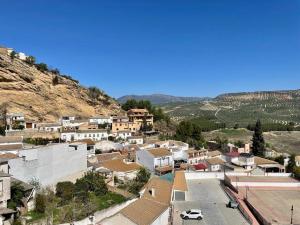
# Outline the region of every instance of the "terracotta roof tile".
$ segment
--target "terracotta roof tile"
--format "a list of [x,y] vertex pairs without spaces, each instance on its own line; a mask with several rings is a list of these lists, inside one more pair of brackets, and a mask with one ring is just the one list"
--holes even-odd
[[159,157],[168,156],[172,155],[170,151],[168,149],[164,148],[152,148],[154,149],[149,149],[148,152],[155,157]]
[[184,171],[177,171],[176,170],[174,179],[173,188],[174,190],[185,191],[187,191],[188,190],[186,180]]
[[127,172],[134,171],[138,170],[141,166],[136,163],[128,163],[122,162],[124,161],[120,159],[116,159],[114,160],[110,160],[103,162],[102,167],[104,167],[112,171],[123,172]]

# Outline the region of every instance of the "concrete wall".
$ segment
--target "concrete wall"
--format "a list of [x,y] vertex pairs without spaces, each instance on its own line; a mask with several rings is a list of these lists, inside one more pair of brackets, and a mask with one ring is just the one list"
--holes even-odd
[[6,131],[6,136],[23,136],[23,138],[34,138],[38,137],[45,138],[59,138],[60,135],[59,132],[53,132],[43,131],[31,130],[27,129],[29,130],[22,130]]
[[65,143],[63,144],[54,144],[33,149],[23,150],[20,151],[20,156],[24,157],[20,158],[9,160],[10,172],[14,177],[23,181],[28,182],[34,178],[38,180],[43,186],[56,184],[57,182],[76,174],[85,172],[87,170],[86,149],[86,144],[77,144],[77,149],[71,145]]
[[166,211],[161,214],[151,225],[168,225],[169,223],[168,224],[169,212],[170,208],[168,207]]
[[[202,172],[186,171],[185,174],[185,176],[187,180],[200,179],[224,179],[224,172]],[[226,175],[231,176],[245,176],[249,175],[249,173],[237,172],[226,172]]]
[[6,209],[7,205],[7,201],[11,198],[11,187],[10,189],[11,185],[10,178],[9,176],[5,177],[0,177],[0,189],[1,193],[0,198],[0,207],[5,207]]
[[154,172],[154,159],[152,155],[146,150],[138,150],[140,151],[136,151],[136,159],[137,163],[142,165],[147,168],[152,172]]

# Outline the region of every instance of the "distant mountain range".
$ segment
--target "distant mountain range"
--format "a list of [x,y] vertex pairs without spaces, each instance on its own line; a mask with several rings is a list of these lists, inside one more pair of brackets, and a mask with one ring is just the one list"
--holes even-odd
[[230,93],[222,94],[214,98],[198,97],[182,97],[159,94],[147,95],[130,95],[124,96],[118,99],[119,103],[124,103],[127,99],[146,100],[150,100],[153,104],[160,105],[166,113],[176,120],[181,120],[187,118],[201,117],[212,118],[216,121],[231,124],[239,123],[241,125],[246,125],[249,123],[253,123],[259,118],[266,122],[287,124],[289,122],[294,122],[298,125],[300,125],[300,90],[279,90],[277,91],[264,91],[248,92]]
[[139,95],[126,95],[119,98],[117,100],[120,104],[125,103],[128,99],[142,100],[149,100],[152,104],[161,105],[172,103],[182,103],[210,101],[220,101],[241,100],[239,101],[248,100],[271,100],[300,99],[300,89],[298,90],[289,90],[267,91],[245,92],[229,93],[221,94],[214,98],[206,97],[186,97],[176,96],[161,94]]
[[149,95],[126,95],[121,97],[117,99],[119,103],[124,103],[128,100],[130,99],[141,100],[148,100],[153,104],[158,105],[170,103],[179,102],[197,102],[206,100],[210,100],[212,98],[206,97],[184,97],[176,96],[161,94],[153,94]]

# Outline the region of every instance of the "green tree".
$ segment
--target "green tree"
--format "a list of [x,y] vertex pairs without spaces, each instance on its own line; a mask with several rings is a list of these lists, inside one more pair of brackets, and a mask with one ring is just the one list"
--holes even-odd
[[8,208],[15,209],[17,207],[22,205],[22,198],[24,197],[25,193],[24,187],[22,186],[20,182],[13,182],[11,188],[11,198],[8,202]]
[[300,179],[300,167],[295,166],[293,171],[295,178]]
[[16,58],[17,54],[15,51],[13,51],[10,53],[10,57],[12,61]]
[[280,156],[276,157],[275,160],[277,162],[282,165],[284,165],[284,158],[281,154]]
[[253,139],[252,137],[253,154],[256,155],[263,156],[263,155],[265,148],[265,143],[263,135],[262,125],[260,120],[257,120],[254,130]]
[[39,193],[36,195],[35,202],[35,211],[39,213],[45,213],[46,211],[46,200],[47,202],[45,194],[41,193]]
[[108,191],[108,189],[104,179],[99,173],[91,171],[86,173],[85,176],[77,180],[75,184],[75,194],[80,197],[85,198],[83,199],[87,200],[86,197],[89,197],[84,193],[93,192],[98,196],[101,196],[106,194]]
[[31,66],[35,64],[36,60],[34,56],[28,56],[27,58],[26,56],[25,62]]
[[65,204],[70,201],[73,197],[75,188],[75,186],[72,182],[68,181],[64,181],[66,182],[61,182],[57,183],[56,188],[56,196],[60,198],[61,200],[61,204]]
[[141,167],[138,172],[136,177],[136,181],[146,184],[144,183],[147,183],[150,178],[151,174],[145,167]]
[[234,143],[235,146],[240,148],[243,147],[244,143],[243,141],[239,140],[235,142]]
[[47,64],[44,63],[40,63],[35,65],[36,67],[39,71],[44,72],[48,71],[48,68]]
[[288,171],[286,172],[292,173],[294,168],[296,165],[295,159],[296,155],[294,154],[293,153],[290,157],[286,170]]

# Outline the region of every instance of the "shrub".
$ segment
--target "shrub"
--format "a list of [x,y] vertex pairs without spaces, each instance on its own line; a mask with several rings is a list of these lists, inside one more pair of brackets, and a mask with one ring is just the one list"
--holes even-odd
[[35,65],[36,67],[39,71],[44,72],[48,71],[48,68],[47,64],[44,63],[40,63]]
[[31,66],[35,64],[36,60],[34,56],[28,56],[27,58],[26,56],[25,62]]
[[60,73],[60,72],[56,67],[55,69],[51,69],[50,72],[56,75],[59,75]]
[[64,204],[71,200],[73,197],[75,186],[72,182],[68,181],[64,181],[66,182],[61,182],[57,183],[56,188],[56,196],[60,198],[61,198],[61,203]]
[[10,54],[11,61],[12,60],[14,60],[16,58],[17,54],[15,51],[12,51]]
[[85,174],[85,176],[77,180],[75,184],[75,195],[83,200],[87,200],[89,191],[90,192],[93,192],[98,196],[104,195],[108,192],[108,188],[107,187],[104,179],[99,173],[95,172],[89,172]]
[[25,193],[24,187],[19,183],[13,183],[11,186],[11,198],[8,202],[8,207],[12,209],[16,209],[16,207],[20,206],[22,203],[22,198],[24,197]]
[[98,88],[94,86],[90,87],[88,89],[88,94],[90,98],[94,101],[96,101],[102,94],[103,96],[103,91],[102,91]]
[[36,195],[35,204],[35,211],[39,213],[45,213],[46,209],[46,196],[43,194],[40,193]]
[[59,80],[58,76],[56,76],[52,79],[52,83],[55,87],[55,85],[59,84]]

